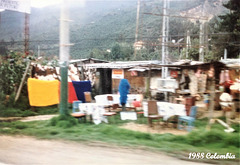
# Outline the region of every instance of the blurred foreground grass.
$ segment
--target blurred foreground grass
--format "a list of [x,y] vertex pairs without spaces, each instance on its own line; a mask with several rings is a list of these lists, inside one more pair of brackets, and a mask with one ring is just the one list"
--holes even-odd
[[189,153],[192,152],[200,152],[224,155],[230,153],[236,156],[236,160],[200,160],[202,161],[209,162],[214,161],[214,163],[225,162],[230,163],[239,161],[239,125],[232,125],[236,132],[231,133],[224,133],[225,128],[219,124],[213,124],[210,131],[205,129],[208,121],[207,119],[197,120],[195,124],[196,125],[196,129],[186,135],[160,134],[156,134],[144,133],[125,129],[118,127],[129,121],[122,121],[117,118],[109,124],[104,123],[97,125],[90,123],[78,123],[77,120],[72,118],[69,122],[62,120],[61,122],[57,123],[58,118],[54,118],[48,121],[42,121],[22,122],[18,121],[12,122],[0,122],[0,134],[17,135],[25,135],[48,139],[61,139],[80,142],[82,143],[87,142],[89,143],[98,141],[99,142],[105,142],[111,145],[115,145],[124,146],[154,150],[163,151],[167,153],[184,159],[188,159]]

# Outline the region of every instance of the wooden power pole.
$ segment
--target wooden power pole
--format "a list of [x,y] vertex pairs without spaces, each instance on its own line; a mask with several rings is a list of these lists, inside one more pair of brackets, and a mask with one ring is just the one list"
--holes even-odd
[[137,50],[136,49],[136,44],[138,40],[138,35],[139,21],[140,6],[140,0],[138,0],[137,6],[137,10],[136,23],[136,31],[135,36],[134,51],[134,59],[136,59]]
[[24,28],[25,33],[24,46],[24,52],[26,56],[29,54],[29,25],[30,15],[31,14],[25,13],[25,30]]

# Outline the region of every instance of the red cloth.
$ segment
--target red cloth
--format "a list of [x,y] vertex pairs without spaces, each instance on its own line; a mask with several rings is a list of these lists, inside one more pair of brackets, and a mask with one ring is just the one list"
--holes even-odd
[[68,101],[69,103],[73,103],[73,101],[77,101],[78,99],[76,94],[75,89],[72,82],[68,82]]

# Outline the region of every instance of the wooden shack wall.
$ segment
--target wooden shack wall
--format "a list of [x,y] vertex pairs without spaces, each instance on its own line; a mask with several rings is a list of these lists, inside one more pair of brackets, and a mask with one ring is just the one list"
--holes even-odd
[[[131,71],[128,71],[128,69],[125,69],[124,72],[124,78],[128,80],[130,84],[131,88],[130,93],[143,93],[141,92],[145,91],[145,79],[146,73],[144,72],[137,72],[137,76],[133,76],[131,75]],[[117,93],[118,92],[118,88],[120,81],[120,79],[112,79],[112,85],[113,93]]]
[[[127,70],[129,69],[125,69],[124,72],[124,78],[128,80],[131,86],[130,94],[131,93],[142,94],[146,92],[147,85],[146,87],[148,76],[148,70],[147,70],[143,72],[137,72],[137,74],[136,76],[132,76],[131,73],[132,72]],[[152,70],[151,73],[151,86],[157,82],[152,82],[156,80],[156,78],[160,78],[161,76],[161,71],[159,70]],[[118,88],[120,81],[120,79],[112,79],[112,85],[113,93],[117,93],[118,92]]]

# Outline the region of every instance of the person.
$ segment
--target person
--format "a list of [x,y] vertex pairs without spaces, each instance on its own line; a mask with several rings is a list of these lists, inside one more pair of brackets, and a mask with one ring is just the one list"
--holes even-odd
[[119,84],[120,101],[120,103],[122,106],[122,110],[125,111],[126,111],[126,110],[127,94],[129,93],[130,85],[127,79],[121,79],[120,83]]

